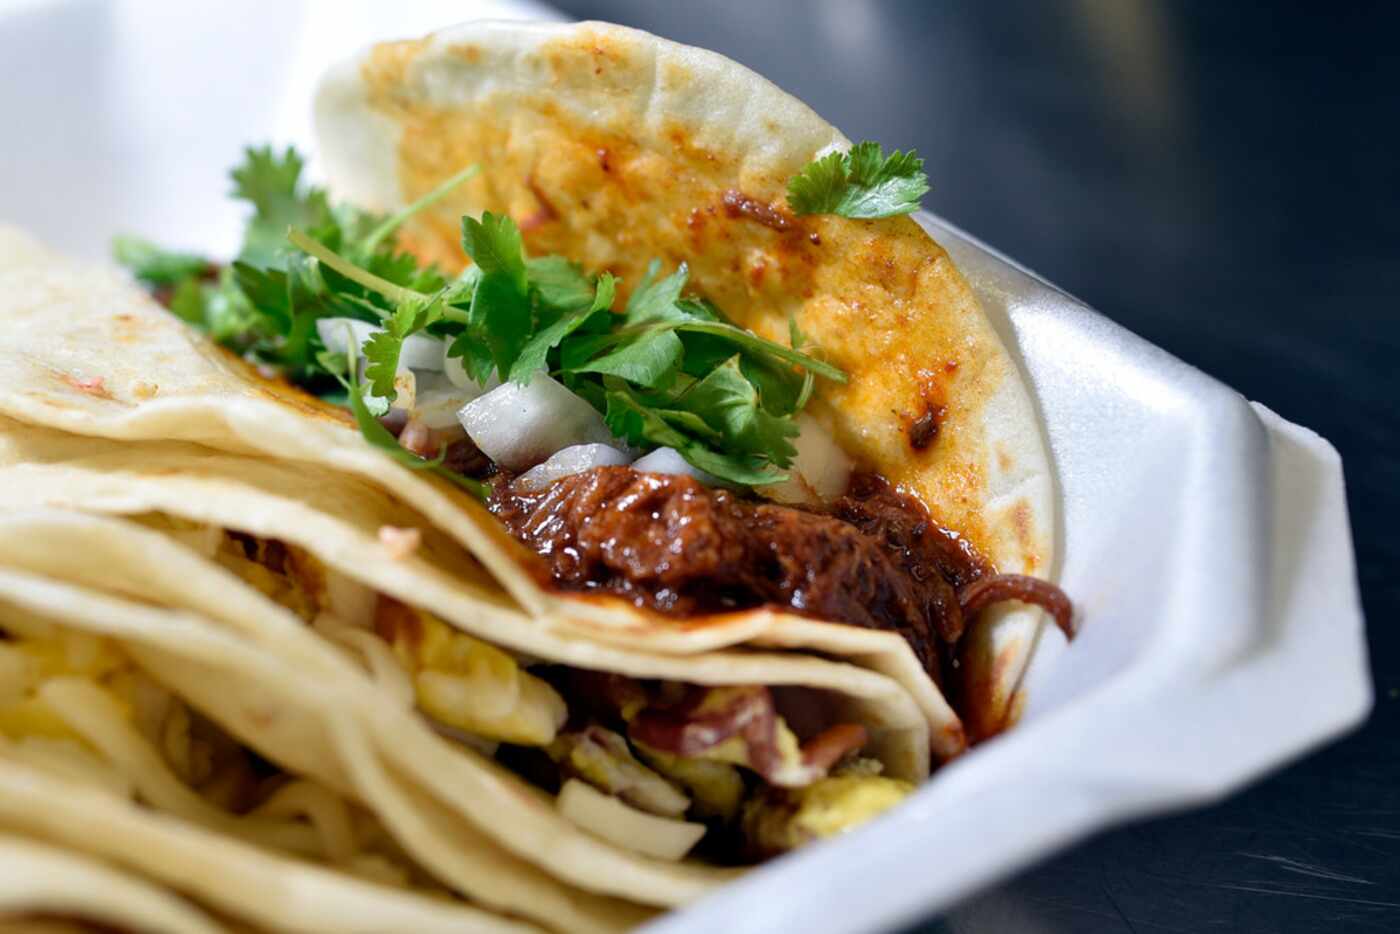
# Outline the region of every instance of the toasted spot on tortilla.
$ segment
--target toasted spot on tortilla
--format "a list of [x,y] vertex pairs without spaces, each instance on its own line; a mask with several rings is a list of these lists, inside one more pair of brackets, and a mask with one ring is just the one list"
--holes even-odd
[[1033,513],[1031,505],[1024,497],[1014,503],[1011,509],[1011,526],[1013,530],[1023,558],[1023,573],[1033,573],[1038,569],[1039,557],[1036,542]]
[[1014,464],[1013,458],[1003,445],[997,444],[994,449],[998,467],[1003,472],[1010,472]]

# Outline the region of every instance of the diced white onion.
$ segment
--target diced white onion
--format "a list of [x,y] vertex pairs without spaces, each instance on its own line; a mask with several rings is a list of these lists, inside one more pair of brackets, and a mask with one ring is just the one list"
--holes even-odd
[[[346,354],[350,348],[346,346],[347,329],[353,336],[355,353],[359,355],[366,339],[384,329],[364,321],[343,317],[319,319],[316,324],[318,334],[328,350],[333,353]],[[443,367],[445,345],[443,341],[421,334],[414,334],[406,338],[400,351],[399,366],[400,371],[407,368],[441,371]]]
[[556,803],[560,814],[585,831],[623,848],[659,859],[677,861],[686,855],[706,832],[705,825],[652,815],[634,808],[578,779],[570,779],[564,783]]
[[557,452],[519,477],[513,485],[527,492],[538,492],[564,477],[598,467],[627,465],[631,458],[625,453],[607,444],[594,443],[567,447]]
[[613,439],[600,414],[587,402],[541,371],[525,386],[512,382],[504,383],[465,405],[458,413],[459,421],[478,448],[495,463],[509,470],[522,471],[542,462],[556,452],[572,445],[609,442]]
[[675,449],[668,447],[661,447],[636,460],[632,465],[634,469],[643,472],[691,476],[703,484],[712,486],[718,484],[718,479],[692,465]]
[[799,432],[793,442],[797,452],[792,464],[789,468],[790,478],[783,483],[759,488],[763,494],[783,503],[796,503],[832,500],[846,491],[852,469],[851,460],[830,435],[811,415],[804,414],[797,417]]

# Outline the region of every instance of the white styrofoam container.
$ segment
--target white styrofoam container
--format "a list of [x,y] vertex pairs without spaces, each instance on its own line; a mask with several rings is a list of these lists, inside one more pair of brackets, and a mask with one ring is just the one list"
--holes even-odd
[[[1034,386],[1062,497],[1059,580],[1077,604],[1082,633],[1069,649],[1054,632],[1043,638],[1027,677],[1028,706],[1021,726],[943,769],[904,806],[855,833],[770,863],[703,902],[654,923],[657,932],[862,931],[884,928],[926,913],[1100,828],[1131,817],[1211,801],[1357,723],[1371,706],[1364,637],[1339,461],[1330,445],[1130,334],[1022,268],[934,217],[920,219],[956,258]],[[225,199],[226,173],[244,144],[265,139],[308,144],[311,84],[326,64],[373,39],[414,35],[476,14],[543,10],[519,3],[415,2],[358,6],[327,2],[170,5],[92,0],[0,0],[0,124],[10,129],[0,146],[0,221],[20,223],[70,253],[101,256],[112,233],[127,230],[218,254],[235,246],[240,211]]]

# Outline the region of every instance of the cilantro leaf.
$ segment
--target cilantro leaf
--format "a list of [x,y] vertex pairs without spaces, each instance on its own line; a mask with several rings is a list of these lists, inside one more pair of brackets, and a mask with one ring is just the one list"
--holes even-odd
[[662,412],[649,407],[623,385],[613,384],[606,392],[605,422],[614,434],[637,446],[662,446],[674,448],[692,465],[722,480],[739,485],[752,486],[781,482],[787,476],[759,458],[731,455],[717,451],[669,423]]
[[204,289],[198,279],[188,278],[179,283],[172,291],[169,304],[170,311],[186,322],[201,327],[205,325],[205,298]]
[[468,329],[476,343],[484,345],[489,351],[494,369],[505,379],[529,339],[535,324],[529,297],[529,284],[520,229],[509,216],[484,212],[480,221],[465,215],[462,219],[462,246],[480,270],[472,295],[467,320]]
[[483,279],[497,274],[523,295],[528,290],[528,280],[521,233],[514,221],[508,215],[495,215],[488,211],[478,220],[465,215],[462,220],[462,245],[467,254],[482,271]]
[[920,198],[930,190],[922,161],[912,149],[906,153],[896,150],[886,157],[878,143],[863,140],[844,153],[834,152],[810,163],[788,182],[788,204],[796,214],[834,214],[848,218],[871,219],[910,213],[918,209]]
[[683,344],[671,329],[644,333],[622,344],[615,349],[576,368],[576,372],[610,375],[622,378],[638,385],[662,390],[673,383],[684,353]]
[[658,282],[655,278],[661,263],[653,259],[642,281],[630,297],[626,307],[624,320],[627,325],[634,325],[656,320],[669,320],[679,317],[689,317],[683,309],[677,309],[677,302],[688,277],[688,268],[683,262],[674,273]]
[[237,260],[232,266],[234,278],[246,298],[272,325],[276,333],[285,334],[290,333],[292,322],[292,302],[291,295],[292,285],[285,270],[260,268]]
[[291,146],[279,155],[269,146],[245,149],[245,161],[230,172],[234,184],[233,195],[252,204],[256,211],[247,226],[239,259],[249,264],[262,267],[276,265],[279,256],[287,251],[286,232],[291,227],[315,229],[336,223],[324,190],[300,184],[304,160]]
[[683,408],[698,415],[713,429],[723,437],[725,450],[764,457],[781,467],[787,466],[796,452],[789,439],[797,435],[798,429],[793,418],[771,415],[760,405],[757,389],[744,375],[741,368],[741,356],[736,354],[704,378],[696,382],[678,401]]
[[530,285],[542,306],[549,310],[560,312],[568,312],[589,307],[596,297],[596,290],[589,277],[584,274],[578,265],[557,254],[527,259],[526,264]]
[[510,373],[511,368],[528,341],[532,328],[532,315],[527,295],[522,291],[518,291],[508,278],[498,273],[484,273],[475,290],[469,312],[469,331],[488,349],[495,370],[504,377]]
[[454,338],[449,347],[448,356],[460,358],[464,371],[469,378],[480,384],[485,384],[491,376],[495,363],[490,347],[482,337],[469,326]]
[[395,384],[402,347],[406,338],[438,320],[442,312],[439,296],[424,298],[414,296],[402,301],[383,329],[374,333],[365,341],[362,351],[366,360],[365,376],[369,381],[373,396],[392,402],[398,396]]
[[152,286],[179,286],[184,280],[195,279],[211,274],[215,267],[208,259],[195,254],[166,250],[149,241],[129,235],[119,235],[112,240],[113,257],[117,263],[129,269],[136,278]]
[[527,385],[533,374],[546,366],[548,353],[571,334],[604,317],[611,317],[609,312],[615,296],[615,281],[611,274],[605,272],[600,275],[591,303],[580,309],[562,315],[548,326],[537,331],[524,346],[512,365],[509,375],[510,380]]

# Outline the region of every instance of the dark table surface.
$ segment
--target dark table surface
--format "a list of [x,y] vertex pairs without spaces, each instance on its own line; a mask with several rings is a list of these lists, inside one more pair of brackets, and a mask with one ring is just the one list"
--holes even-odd
[[576,16],[613,20],[728,54],[807,101],[851,137],[918,149],[935,188],[925,204],[1139,334],[1333,442],[1344,459],[1378,701],[1365,728],[1215,807],[1106,832],[921,925],[922,932],[1231,932],[1400,931],[1400,536],[1400,174],[1400,13],[1379,4],[1150,3],[1133,0],[977,3],[732,0],[662,4],[643,0],[577,0],[557,4]]

